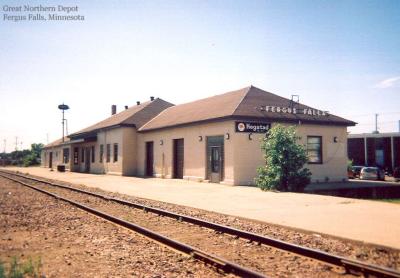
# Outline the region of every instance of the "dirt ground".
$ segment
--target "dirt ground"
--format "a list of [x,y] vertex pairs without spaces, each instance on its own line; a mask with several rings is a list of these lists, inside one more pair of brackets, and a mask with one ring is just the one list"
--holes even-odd
[[[161,272],[161,277],[189,276],[208,277],[218,275],[198,263],[179,256],[177,266],[174,261],[176,256],[168,255],[161,265],[148,262],[159,255],[154,251],[165,248],[153,247],[151,255],[134,252],[134,257],[130,251],[131,240],[126,241],[122,235],[116,238],[116,231],[121,230],[134,238],[140,238],[141,245],[144,239],[139,236],[132,236],[132,233],[50,198],[0,178],[0,185],[6,184],[5,193],[1,185],[0,210],[10,212],[0,217],[0,228],[5,230],[4,234],[18,234],[17,238],[10,235],[11,240],[6,236],[1,238],[0,251],[4,248],[7,259],[15,255],[25,258],[30,254],[38,256],[31,247],[39,248],[31,243],[31,232],[36,231],[35,222],[42,223],[40,232],[33,237],[39,244],[44,244],[46,251],[52,250],[48,259],[46,253],[41,252],[42,260],[46,259],[43,270],[55,276],[74,269],[73,277],[83,269],[94,269],[85,274],[101,277],[117,276],[156,277]],[[343,276],[340,271],[281,251],[229,238],[195,226],[190,228],[190,233],[180,235],[180,232],[186,230],[184,224],[151,214],[141,217],[142,212],[120,205],[116,206],[88,198],[78,200],[128,220],[144,225],[168,236],[180,236],[179,240],[217,254],[223,250],[222,256],[229,259],[257,270],[273,277],[326,277]],[[92,191],[193,216],[302,245],[388,267],[400,269],[400,252],[393,249],[337,239],[321,235],[302,232],[268,224],[201,210],[150,200],[74,185]],[[196,266],[198,271],[181,272],[180,264],[187,264]],[[23,226],[27,230],[9,229],[9,223],[15,223],[11,226]],[[102,224],[100,236],[98,228],[96,220]],[[132,266],[141,270],[131,271],[132,261],[136,263]],[[215,245],[206,241],[217,238]],[[140,254],[139,264],[133,259]],[[99,267],[97,263],[102,264],[102,258],[106,258],[103,266]],[[23,194],[13,193],[17,189]],[[57,208],[59,213],[61,217],[55,215]],[[67,241],[62,245],[62,241],[63,237]],[[20,201],[14,203],[13,197]],[[102,248],[104,242],[108,248]],[[31,195],[37,196],[32,201]],[[54,270],[53,263],[59,271]],[[68,193],[61,190],[57,193]],[[86,251],[81,255],[84,246]],[[160,272],[164,266],[166,271]],[[106,228],[102,226],[110,226],[113,228]],[[70,234],[75,238],[70,240]],[[163,256],[168,252],[162,251]],[[88,222],[86,218],[93,219]],[[48,201],[36,201],[44,199]],[[3,209],[3,203],[7,205]],[[100,253],[101,259],[97,259]],[[48,185],[46,190],[51,189]]]
[[0,242],[0,259],[7,266],[14,256],[20,261],[25,261],[31,258],[36,261],[40,258],[42,265],[40,272],[47,277],[170,277],[217,277],[222,276],[203,264],[192,259],[176,253],[128,230],[117,226],[56,200],[10,181],[0,178],[0,229],[1,233]]
[[88,174],[84,173],[51,171],[47,168],[37,167],[20,168],[11,167],[4,170],[18,171],[41,177],[98,188],[111,192],[117,192],[132,196],[156,200],[160,203],[165,202],[183,206],[221,213],[233,216],[256,220],[275,225],[310,231],[317,234],[324,234],[376,244],[400,249],[400,242],[399,238],[400,230],[400,206],[384,202],[351,199],[309,194],[262,192],[257,187],[229,186],[218,184],[191,182],[186,180],[130,177],[121,176]]

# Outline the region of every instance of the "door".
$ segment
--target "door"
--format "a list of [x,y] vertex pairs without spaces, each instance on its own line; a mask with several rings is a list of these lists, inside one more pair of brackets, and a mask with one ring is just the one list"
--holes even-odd
[[173,162],[174,169],[173,176],[174,178],[183,179],[184,159],[184,139],[174,139],[173,150],[173,157],[174,155]]
[[49,168],[52,168],[53,152],[50,152],[49,155]]
[[146,170],[145,172],[146,176],[153,176],[153,172],[154,156],[154,145],[152,141],[150,142],[146,142]]
[[221,181],[221,169],[222,163],[221,155],[222,157],[221,151],[221,147],[219,146],[212,146],[210,151],[211,159],[211,174],[210,178],[211,182],[213,182],[217,183]]
[[206,155],[207,159],[207,179],[211,182],[218,183],[224,180],[224,136],[208,136],[207,139]]
[[85,172],[89,173],[90,171],[90,161],[91,155],[90,157],[91,150],[90,152],[90,147],[86,147],[85,150]]

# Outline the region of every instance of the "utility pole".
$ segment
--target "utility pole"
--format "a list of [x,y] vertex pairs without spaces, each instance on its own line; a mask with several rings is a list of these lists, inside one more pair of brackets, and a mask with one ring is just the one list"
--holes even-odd
[[378,126],[377,122],[378,118],[378,114],[375,114],[375,133],[378,133]]
[[64,126],[65,119],[64,116],[64,111],[69,109],[69,106],[64,104],[64,103],[58,106],[58,107],[61,111],[62,109],[62,142],[64,142],[64,129],[65,131]]
[[15,151],[19,150],[18,149],[18,138],[16,135],[15,140]]
[[4,143],[4,147],[3,152],[5,155],[6,151],[6,139],[4,139],[3,141]]
[[68,120],[66,119],[64,119],[65,123],[66,136],[68,136]]

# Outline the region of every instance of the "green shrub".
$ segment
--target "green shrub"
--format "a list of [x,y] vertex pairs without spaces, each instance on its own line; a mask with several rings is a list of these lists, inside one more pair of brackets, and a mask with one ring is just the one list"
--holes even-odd
[[40,277],[40,272],[42,264],[41,262],[41,258],[40,257],[36,260],[34,261],[30,256],[27,261],[23,263],[18,262],[18,261],[17,257],[13,257],[9,265],[8,273],[7,275],[6,268],[4,264],[4,263],[0,261],[0,278],[12,278],[35,277]]
[[5,270],[4,265],[2,261],[0,261],[0,278],[5,278]]
[[302,192],[309,183],[310,182],[311,172],[306,168],[303,167],[308,160],[304,146],[297,144],[298,138],[296,134],[295,127],[285,127],[281,125],[276,125],[268,131],[267,136],[262,142],[261,147],[264,153],[264,158],[266,162],[266,165],[258,168],[258,175],[255,181],[257,186],[264,190],[272,190],[287,191]]

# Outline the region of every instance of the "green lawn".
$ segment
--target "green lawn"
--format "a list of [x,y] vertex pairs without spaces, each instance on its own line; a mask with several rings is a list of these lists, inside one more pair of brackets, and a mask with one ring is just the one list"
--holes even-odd
[[393,203],[400,204],[400,199],[381,199],[377,201],[381,201]]

